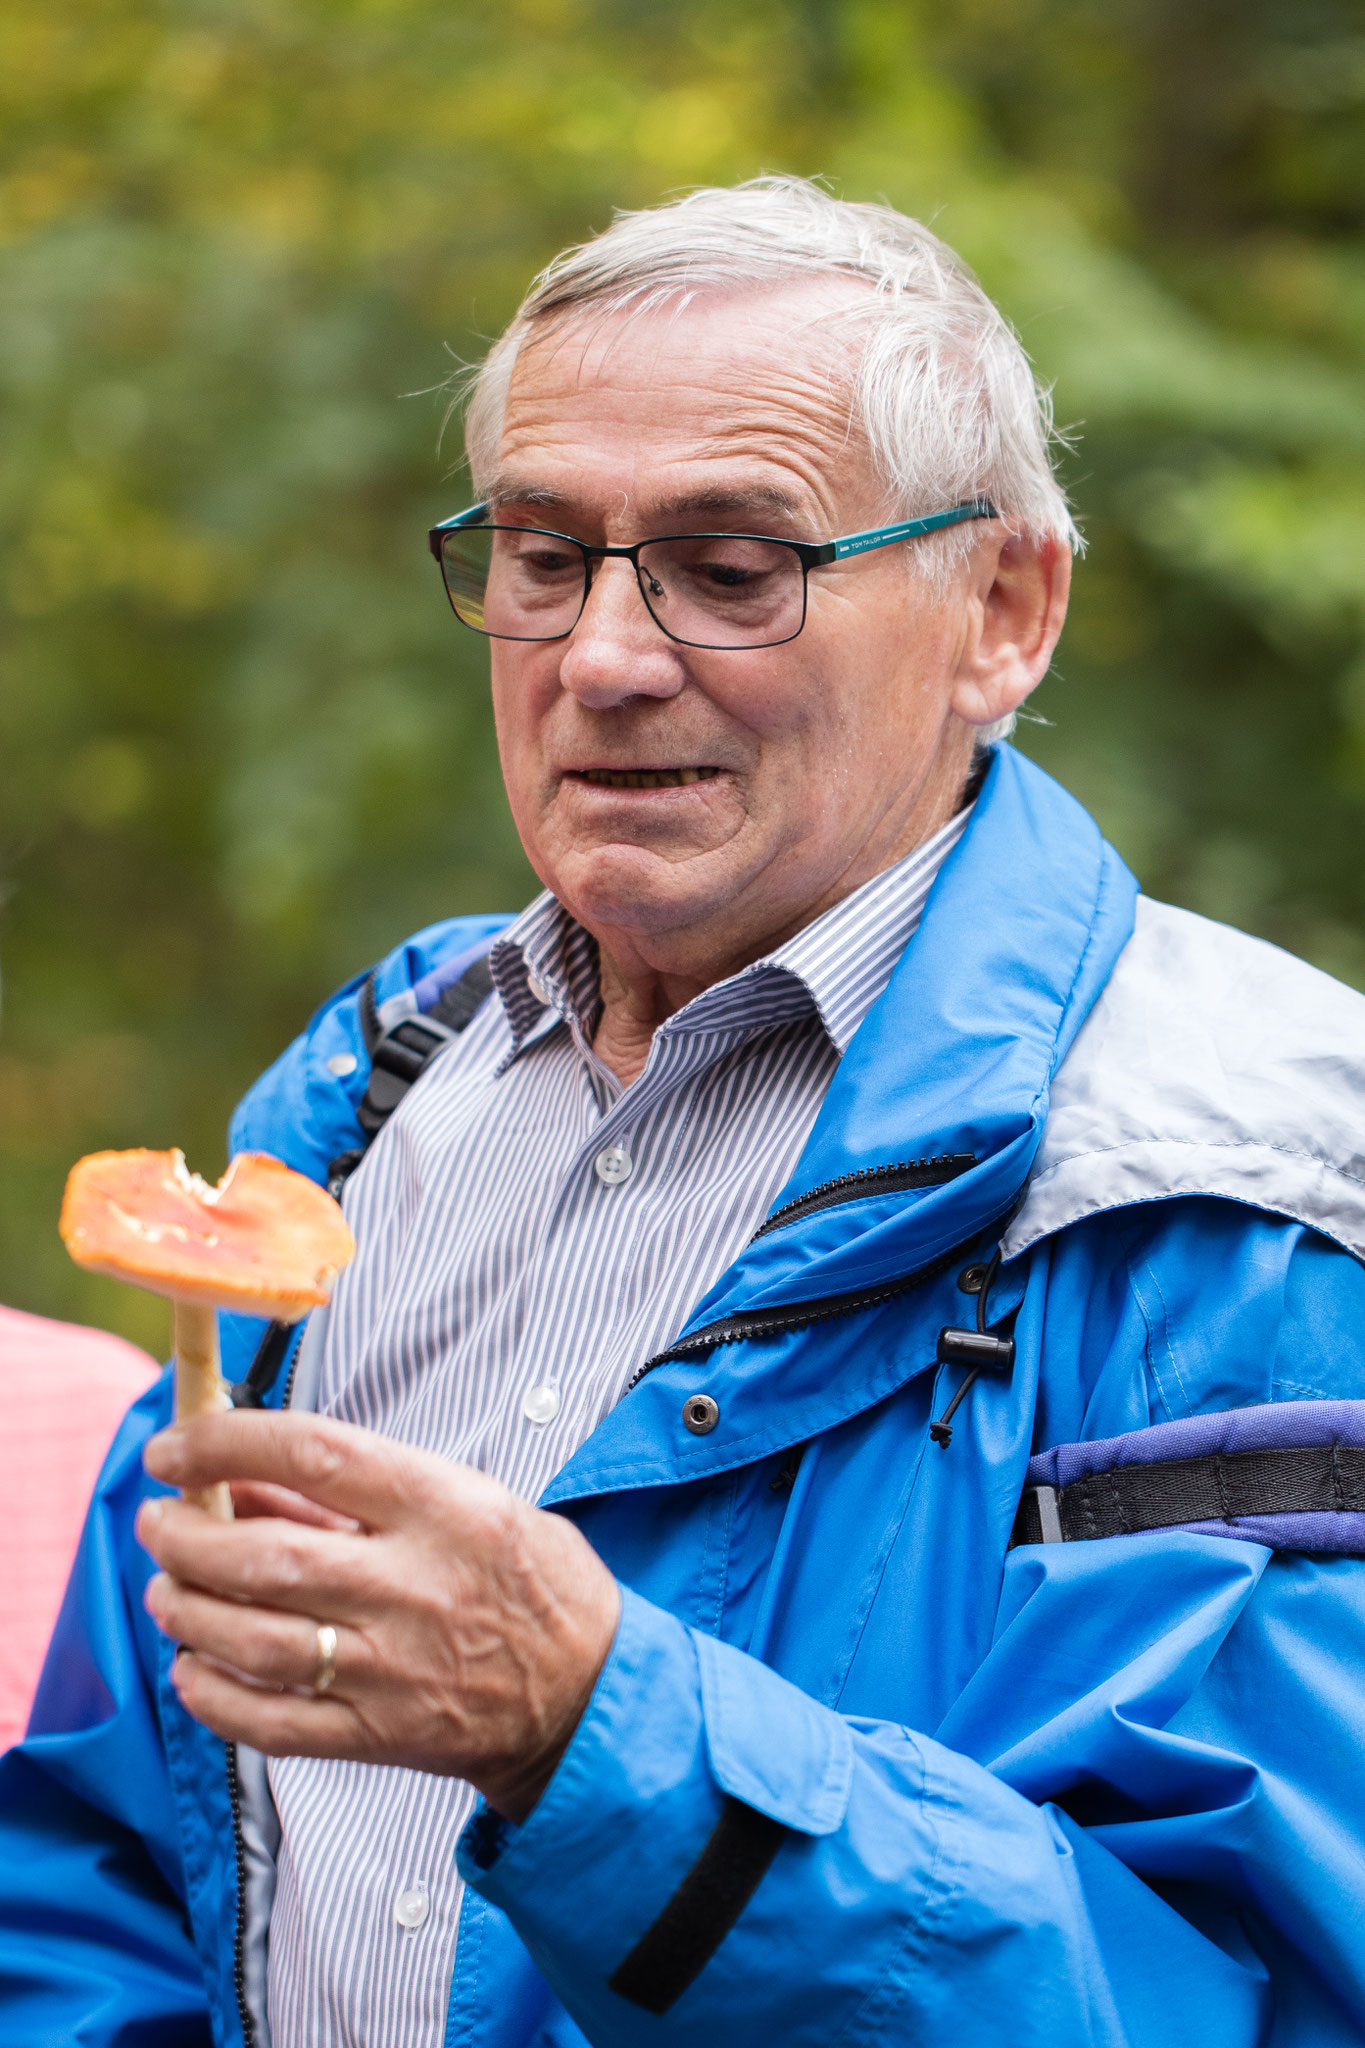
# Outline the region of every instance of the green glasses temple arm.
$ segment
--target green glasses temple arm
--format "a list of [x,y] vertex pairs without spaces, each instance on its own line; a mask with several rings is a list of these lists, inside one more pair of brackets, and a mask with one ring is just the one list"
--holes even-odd
[[998,517],[996,509],[988,500],[977,500],[944,511],[880,529],[875,529],[840,538],[813,548],[808,559],[809,566],[821,565],[916,537],[973,519]]
[[441,537],[448,532],[479,524],[485,519],[489,509],[487,502],[481,502],[437,524],[429,533],[429,545],[431,553],[439,561],[441,554]]
[[[807,567],[818,566],[916,537],[969,520],[998,517],[996,509],[988,500],[977,500],[937,513],[887,527],[863,532],[824,543],[787,543],[797,549]],[[438,524],[429,534],[430,551],[439,559],[441,551],[441,538],[445,533],[476,525],[485,519],[489,508],[487,503],[480,503]]]

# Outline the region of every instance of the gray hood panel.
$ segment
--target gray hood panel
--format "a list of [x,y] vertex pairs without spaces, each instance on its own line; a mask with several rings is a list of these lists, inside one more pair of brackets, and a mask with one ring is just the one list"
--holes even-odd
[[1053,1083],[1049,1115],[1024,1203],[1004,1240],[1006,1257],[1089,1215],[1128,1204],[1196,1194],[1222,1196],[1299,1220],[1365,1258],[1365,997],[1263,941],[1145,897],[1138,900],[1135,931]]

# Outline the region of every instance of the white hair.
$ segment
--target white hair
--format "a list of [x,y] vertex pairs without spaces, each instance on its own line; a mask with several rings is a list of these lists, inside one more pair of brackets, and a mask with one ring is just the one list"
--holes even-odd
[[[1020,340],[962,260],[924,225],[885,205],[843,201],[808,179],[766,175],[729,188],[701,188],[658,208],[619,212],[605,232],[560,254],[537,276],[515,317],[471,378],[465,437],[476,490],[493,476],[511,377],[522,347],[588,308],[605,317],[681,307],[704,295],[774,289],[819,277],[864,280],[873,294],[866,305],[842,306],[812,317],[813,327],[842,322],[849,328],[851,423],[860,428],[888,493],[888,518],[911,518],[980,498],[989,500],[1017,533],[1080,545],[1052,460],[1055,432],[1049,393],[1036,379]],[[941,586],[972,547],[974,529],[966,524],[926,538],[907,551],[916,571]]]

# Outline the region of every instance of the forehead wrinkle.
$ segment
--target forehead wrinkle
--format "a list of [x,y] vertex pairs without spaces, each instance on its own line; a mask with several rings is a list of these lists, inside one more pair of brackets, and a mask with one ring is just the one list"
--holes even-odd
[[[651,489],[641,490],[639,470],[630,497],[639,516],[653,522],[675,512],[742,510],[745,505],[777,517],[828,520],[851,479],[848,460],[865,457],[873,493],[880,498],[847,385],[832,365],[803,350],[793,359],[780,359],[773,348],[741,348],[727,360],[670,363],[671,375],[658,376],[658,350],[648,349],[645,360],[614,357],[609,375],[565,360],[564,347],[585,341],[581,326],[545,336],[539,355],[540,375],[514,374],[503,429],[503,464],[484,494],[495,505],[514,501],[555,514],[601,509],[586,477],[584,490],[550,483],[561,465],[561,442],[571,455],[577,442],[594,455],[633,455],[636,436],[644,428],[646,464],[657,471]],[[684,479],[692,465],[723,467],[724,476],[690,485]],[[683,416],[666,425],[675,407]]]

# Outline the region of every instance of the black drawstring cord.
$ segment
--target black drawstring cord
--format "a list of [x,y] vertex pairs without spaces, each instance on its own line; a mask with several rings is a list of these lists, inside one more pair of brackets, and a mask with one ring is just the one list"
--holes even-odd
[[952,1418],[983,1370],[1009,1371],[1014,1363],[1015,1347],[1013,1337],[995,1337],[986,1330],[987,1299],[1002,1262],[1003,1237],[985,1266],[968,1266],[959,1277],[959,1287],[976,1294],[976,1329],[970,1330],[949,1326],[940,1331],[937,1344],[938,1363],[967,1365],[970,1369],[940,1418],[930,1423],[930,1437],[942,1449],[952,1442]]

